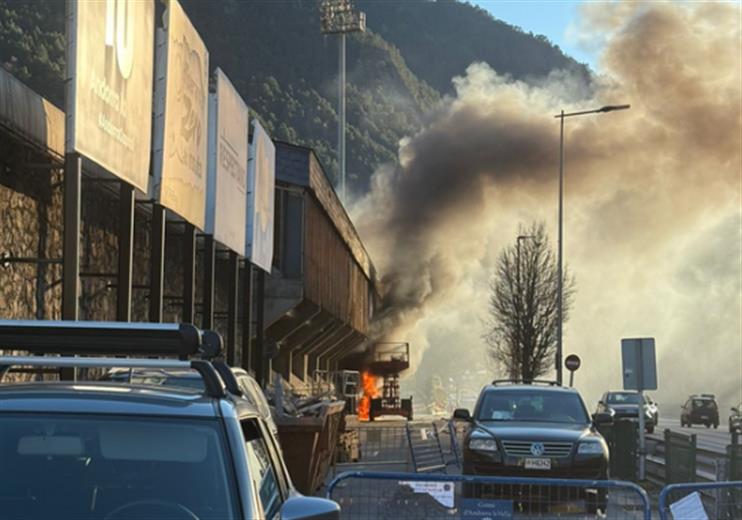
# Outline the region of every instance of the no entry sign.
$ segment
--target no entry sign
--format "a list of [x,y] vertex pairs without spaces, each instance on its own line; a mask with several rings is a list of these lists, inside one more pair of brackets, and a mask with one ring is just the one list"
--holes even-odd
[[576,354],[571,354],[565,358],[565,366],[569,371],[573,372],[580,368],[581,362],[580,358]]

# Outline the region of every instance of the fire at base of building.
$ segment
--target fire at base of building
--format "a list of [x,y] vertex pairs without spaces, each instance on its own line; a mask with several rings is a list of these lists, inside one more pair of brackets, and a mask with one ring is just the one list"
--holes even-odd
[[349,357],[343,363],[344,368],[358,367],[361,372],[361,383],[362,397],[358,400],[357,413],[359,419],[371,421],[382,416],[399,416],[409,420],[413,419],[412,408],[412,398],[402,398],[400,394],[400,374],[409,368],[409,343],[380,342],[372,344],[366,351]]

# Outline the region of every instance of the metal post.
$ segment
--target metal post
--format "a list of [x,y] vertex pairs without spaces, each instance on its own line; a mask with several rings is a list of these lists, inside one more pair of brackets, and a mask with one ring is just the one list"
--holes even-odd
[[573,387],[574,375],[574,371],[570,371],[570,379],[569,386],[572,387]]
[[79,281],[80,224],[81,218],[81,159],[79,155],[73,153],[66,155],[63,185],[64,189],[63,209],[64,217],[63,237],[64,241],[63,252],[63,275],[62,320],[78,320],[78,304],[80,288]]
[[257,270],[256,326],[256,339],[253,360],[253,364],[255,368],[256,378],[257,382],[263,387],[268,384],[269,380],[268,367],[268,359],[264,351],[264,310],[265,288],[265,272],[261,269]]
[[[65,167],[63,183],[64,190],[63,207],[64,222],[63,227],[63,277],[62,300],[62,319],[76,321],[79,316],[79,307],[78,303],[80,290],[79,273],[80,233],[81,211],[81,178],[82,174],[81,157],[73,152],[65,155]],[[60,373],[60,380],[74,380],[76,376],[75,368],[61,368]]]
[[252,332],[252,283],[253,273],[252,264],[245,258],[243,273],[243,303],[242,326],[242,346],[241,367],[248,372],[252,367],[254,372],[258,372],[254,368],[254,358],[252,354],[251,344]]
[[342,31],[339,36],[339,127],[338,134],[339,166],[341,186],[341,199],[344,205],[346,202],[346,149],[345,151],[346,111],[346,34]]
[[562,382],[562,358],[563,346],[562,342],[563,328],[563,181],[564,159],[564,112],[562,109],[560,121],[560,156],[559,179],[558,223],[558,292],[557,319],[558,330],[557,335],[557,349],[555,362],[557,381],[561,386]]
[[195,284],[196,252],[196,230],[194,225],[186,223],[183,239],[183,309],[182,322],[187,323],[194,323],[195,319]]
[[134,188],[126,182],[120,182],[119,211],[118,254],[117,293],[117,321],[129,322],[131,318],[132,272],[133,258],[133,244],[135,209],[135,195]]
[[162,322],[163,312],[163,297],[164,265],[166,230],[166,208],[160,204],[154,203],[152,213],[151,243],[150,264],[150,282],[149,305],[149,321],[156,323]]
[[204,276],[202,325],[203,329],[213,329],[214,301],[214,297],[215,285],[214,281],[215,271],[214,267],[215,261],[215,243],[213,235],[206,235],[204,241]]
[[227,347],[226,357],[227,363],[231,366],[235,366],[238,361],[236,340],[237,322],[238,294],[239,258],[237,254],[233,251],[229,253],[229,273],[228,290]]

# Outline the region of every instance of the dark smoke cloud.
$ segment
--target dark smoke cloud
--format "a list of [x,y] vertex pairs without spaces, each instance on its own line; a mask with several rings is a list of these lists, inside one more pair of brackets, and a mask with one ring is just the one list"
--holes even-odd
[[[372,191],[354,205],[354,218],[384,278],[386,310],[375,323],[377,335],[413,341],[419,359],[427,347],[484,358],[480,337],[492,266],[499,249],[514,239],[518,222],[545,221],[553,238],[556,233],[556,196],[558,164],[558,121],[552,117],[561,109],[576,110],[617,103],[632,103],[629,111],[566,120],[566,176],[565,253],[578,282],[575,306],[564,336],[568,350],[580,353],[587,367],[582,385],[593,394],[608,384],[618,387],[618,339],[643,334],[656,336],[665,380],[684,392],[705,390],[681,375],[701,344],[713,362],[697,375],[703,385],[742,399],[742,252],[741,128],[740,7],[732,4],[612,3],[586,6],[583,21],[605,45],[600,76],[596,76],[588,97],[576,98],[588,91],[575,79],[559,70],[539,86],[510,81],[483,64],[472,64],[465,77],[454,79],[456,96],[444,101],[419,133],[400,143],[399,165],[379,168],[372,181]],[[425,371],[445,374],[457,368],[430,362]],[[429,359],[451,359],[437,354]]]

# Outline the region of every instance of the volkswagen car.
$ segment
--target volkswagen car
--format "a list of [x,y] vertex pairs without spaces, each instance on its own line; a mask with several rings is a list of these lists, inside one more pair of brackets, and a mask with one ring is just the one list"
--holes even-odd
[[[572,478],[596,480],[608,479],[609,451],[605,441],[596,428],[597,424],[611,421],[610,414],[597,414],[591,418],[579,393],[573,388],[562,387],[555,383],[525,383],[509,380],[493,382],[482,390],[473,413],[463,409],[456,410],[453,418],[468,421],[472,424],[463,446],[463,473],[468,475]],[[522,492],[513,486],[503,489],[491,485],[469,484],[464,487],[465,497],[474,498],[492,497],[520,500]],[[572,490],[572,499],[576,493],[591,513],[605,508],[606,495],[598,489],[588,490]],[[553,505],[564,497],[553,495],[557,489],[534,490],[529,488],[528,507],[535,502]]]

